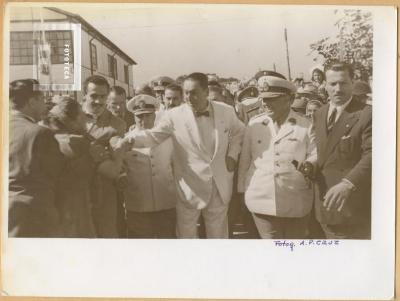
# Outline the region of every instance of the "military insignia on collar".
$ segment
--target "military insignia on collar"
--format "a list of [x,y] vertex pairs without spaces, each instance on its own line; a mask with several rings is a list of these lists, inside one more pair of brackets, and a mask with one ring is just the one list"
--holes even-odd
[[270,120],[266,119],[261,123],[266,126],[267,124],[268,126],[269,121]]
[[297,122],[295,118],[289,118],[288,121],[291,125],[295,125]]

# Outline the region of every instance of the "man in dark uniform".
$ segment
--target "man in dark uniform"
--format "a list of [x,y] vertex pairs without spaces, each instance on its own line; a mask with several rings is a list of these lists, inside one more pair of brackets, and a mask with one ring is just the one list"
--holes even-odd
[[372,107],[361,102],[353,95],[353,70],[351,66],[340,62],[329,64],[325,69],[326,81],[325,88],[329,96],[329,103],[314,113],[314,125],[318,156],[316,180],[317,184],[316,195],[316,216],[322,227],[328,239],[370,239],[371,235],[371,172],[372,140]]
[[9,237],[62,237],[59,217],[55,204],[55,184],[64,164],[64,160],[53,134],[49,129],[37,125],[46,109],[43,93],[35,90],[35,85],[39,84],[37,80],[29,79],[12,81],[9,91],[11,108],[9,156],[9,212],[8,229]]
[[[110,149],[114,145],[111,145],[112,138],[118,136],[122,137],[126,130],[126,125],[123,120],[115,116],[109,111],[106,108],[107,97],[109,93],[110,88],[106,79],[98,75],[94,75],[86,79],[83,86],[84,90],[84,96],[82,108],[88,117],[86,126],[88,134],[98,143]],[[93,184],[92,190],[93,206],[93,217],[98,237],[103,238],[118,238],[117,223],[117,191],[114,180],[101,175],[97,175]]]
[[160,110],[164,110],[165,108],[164,100],[165,90],[166,87],[171,84],[175,82],[174,81],[172,78],[165,76],[161,76],[152,81],[152,86],[155,93],[156,99],[159,101],[160,105]]

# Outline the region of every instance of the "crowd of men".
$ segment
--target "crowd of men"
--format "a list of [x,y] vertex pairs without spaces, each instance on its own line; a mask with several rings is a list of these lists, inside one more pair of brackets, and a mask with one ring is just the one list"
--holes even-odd
[[66,95],[53,97],[51,106],[46,106],[43,93],[36,88],[39,83],[34,79],[17,80],[10,83],[9,202],[8,231],[10,237],[148,238],[228,238],[233,236],[233,221],[240,219],[252,238],[304,239],[308,238],[369,239],[371,228],[371,176],[372,110],[368,83],[355,81],[352,66],[341,62],[334,62],[321,69],[313,70],[310,82],[289,81],[280,73],[268,70],[258,71],[250,82],[235,91],[202,73],[192,73],[179,83],[165,76],[136,88],[134,98],[127,99],[125,90],[118,86],[111,87],[105,78],[95,74],[84,81],[82,102]]

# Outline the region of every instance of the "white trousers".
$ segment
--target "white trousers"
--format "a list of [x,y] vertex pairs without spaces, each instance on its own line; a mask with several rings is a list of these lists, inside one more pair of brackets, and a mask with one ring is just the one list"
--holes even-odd
[[201,209],[192,208],[190,205],[179,199],[176,206],[177,220],[177,237],[186,239],[193,238],[198,238],[197,224],[201,213],[204,219],[207,238],[229,238],[228,225],[228,219],[227,215],[229,203],[228,204],[224,204],[220,196],[217,187],[213,181],[213,186],[211,198],[205,208]]

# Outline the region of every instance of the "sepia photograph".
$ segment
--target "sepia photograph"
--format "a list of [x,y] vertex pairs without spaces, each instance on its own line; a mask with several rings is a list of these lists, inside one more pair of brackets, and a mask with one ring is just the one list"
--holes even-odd
[[[176,4],[148,4],[8,3],[4,20],[3,121],[3,149],[2,258],[3,291],[8,295],[39,296],[139,297],[358,299],[391,299],[394,295],[396,100],[396,9],[392,7],[300,5]],[[205,289],[201,293],[197,285],[184,288],[163,277],[173,276],[185,287],[187,270]],[[76,284],[89,277],[102,278],[84,288]],[[104,285],[113,272],[125,280]],[[58,270],[63,281],[54,285],[51,275]],[[314,273],[304,271],[322,264],[327,268]],[[288,276],[282,269],[295,268],[300,274]],[[332,278],[333,287],[325,289],[324,277]],[[36,280],[27,281],[32,270],[35,265]],[[291,292],[285,289],[285,279],[294,287]],[[155,272],[158,281],[148,286]],[[38,289],[35,282],[47,284]]]

